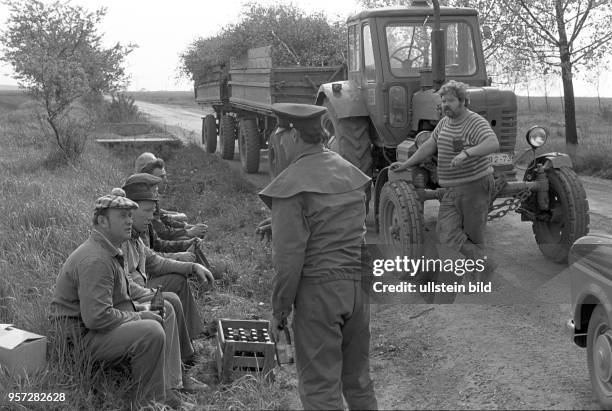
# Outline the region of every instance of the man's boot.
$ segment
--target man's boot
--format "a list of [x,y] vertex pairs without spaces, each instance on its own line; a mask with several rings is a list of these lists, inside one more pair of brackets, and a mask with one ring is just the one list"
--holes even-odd
[[490,281],[498,265],[494,260],[487,256],[485,256],[483,249],[479,246],[473,243],[469,240],[466,240],[460,250],[462,254],[473,261],[480,260],[484,261],[484,269],[481,271],[474,271],[473,276],[476,282],[481,282]]

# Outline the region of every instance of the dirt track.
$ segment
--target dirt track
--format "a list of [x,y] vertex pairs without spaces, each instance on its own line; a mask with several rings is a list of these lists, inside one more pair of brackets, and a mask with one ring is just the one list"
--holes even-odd
[[[381,408],[440,409],[458,408],[465,409],[599,409],[597,403],[593,400],[587,371],[585,350],[575,346],[562,327],[569,316],[569,277],[565,266],[551,263],[542,256],[535,242],[530,224],[520,222],[517,214],[490,223],[486,231],[491,246],[489,255],[499,263],[492,295],[459,296],[454,305],[425,305],[416,296],[396,304],[373,306],[372,317],[371,367]],[[612,181],[584,177],[583,181],[590,204],[592,231],[601,231],[612,234]],[[168,125],[168,129],[179,127],[189,131],[183,135],[199,142],[201,126],[200,112],[138,102],[139,107],[150,114],[152,120]],[[248,178],[261,188],[267,183],[267,169]],[[432,228],[437,207],[428,204],[426,212],[428,227]],[[372,221],[369,220],[368,242],[376,242]],[[240,162],[234,159],[231,164],[238,169]]]

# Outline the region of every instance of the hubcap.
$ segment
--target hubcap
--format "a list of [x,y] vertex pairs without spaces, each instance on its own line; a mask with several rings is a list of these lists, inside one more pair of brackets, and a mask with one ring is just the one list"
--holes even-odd
[[612,378],[612,330],[607,330],[596,338],[593,355],[594,356],[593,361],[595,373],[599,381],[603,383],[610,383],[610,379]]

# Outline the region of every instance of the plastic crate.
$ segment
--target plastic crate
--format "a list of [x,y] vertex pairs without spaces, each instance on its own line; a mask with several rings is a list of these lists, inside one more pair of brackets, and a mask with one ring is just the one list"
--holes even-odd
[[269,321],[263,320],[243,320],[219,319],[217,326],[217,345],[215,353],[218,373],[219,378],[221,382],[227,382],[246,374],[262,375],[271,382],[274,377],[273,370],[275,366],[275,347],[273,342],[255,341],[235,341],[229,338],[226,334],[228,327],[237,330],[241,328],[250,331],[254,329],[260,334],[263,329],[269,329]]

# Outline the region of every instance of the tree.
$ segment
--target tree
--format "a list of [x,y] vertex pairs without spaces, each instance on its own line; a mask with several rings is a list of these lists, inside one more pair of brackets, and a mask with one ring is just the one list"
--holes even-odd
[[20,84],[34,97],[41,102],[44,109],[44,121],[50,126],[53,135],[60,149],[69,157],[79,153],[73,153],[70,133],[65,133],[62,129],[62,121],[71,105],[80,98],[90,93],[112,92],[124,86],[127,80],[123,65],[124,59],[133,49],[133,45],[124,46],[117,44],[110,48],[104,48],[97,27],[107,11],[103,8],[93,12],[87,11],[80,6],[71,5],[70,2],[56,2],[49,5],[37,0],[10,0],[5,3],[9,6],[10,14],[5,28],[0,34],[2,49],[1,59],[11,65]]
[[542,0],[537,2],[525,0],[503,0],[507,10],[519,19],[523,28],[525,35],[510,45],[519,52],[534,56],[542,64],[555,68],[560,68],[563,87],[566,143],[569,153],[574,154],[578,143],[576,121],[573,82],[574,70],[599,61],[609,53],[612,34],[609,28],[612,24],[612,4],[607,0]]
[[273,45],[273,62],[280,66],[304,65],[309,66],[325,66],[341,64],[344,60],[346,35],[343,22],[329,22],[323,13],[308,14],[294,5],[279,5],[265,6],[250,2],[243,8],[243,20],[236,24],[225,27],[222,32],[212,37],[196,39],[181,55],[181,72],[196,82],[202,80],[213,66],[229,62],[232,57],[237,58],[245,54],[249,48]]

